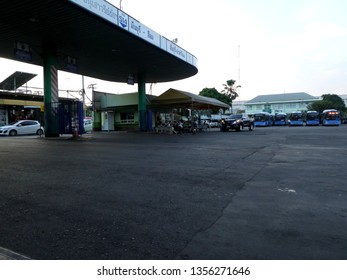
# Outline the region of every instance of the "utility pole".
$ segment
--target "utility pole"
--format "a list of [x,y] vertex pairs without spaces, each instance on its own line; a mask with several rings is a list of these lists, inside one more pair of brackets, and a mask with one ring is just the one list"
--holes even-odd
[[82,74],[82,96],[83,108],[85,108],[85,90],[84,81],[84,77]]
[[239,93],[238,94],[240,99],[240,94],[241,82],[240,71],[241,73],[240,64],[240,45],[238,45],[238,84],[237,88],[239,89]]
[[95,102],[94,89],[96,85],[96,83],[94,83],[89,85],[88,84],[88,89],[92,89],[92,109],[94,112],[95,108]]

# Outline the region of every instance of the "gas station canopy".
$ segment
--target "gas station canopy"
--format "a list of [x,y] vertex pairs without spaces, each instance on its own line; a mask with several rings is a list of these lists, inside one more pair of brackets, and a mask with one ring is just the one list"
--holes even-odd
[[198,73],[197,60],[193,55],[109,3],[103,0],[37,0],[33,1],[13,0],[1,1],[0,18],[0,57],[19,60],[38,65],[43,66],[44,51],[48,49],[55,52],[57,59],[56,66],[58,70],[68,71],[113,82],[136,83],[138,73],[144,74],[147,83],[172,81],[190,77]]

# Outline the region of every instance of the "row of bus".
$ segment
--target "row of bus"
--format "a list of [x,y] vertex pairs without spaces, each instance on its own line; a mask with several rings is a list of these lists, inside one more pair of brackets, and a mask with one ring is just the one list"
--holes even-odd
[[282,126],[286,125],[293,126],[304,126],[302,125],[311,126],[317,126],[321,125],[326,126],[339,126],[341,123],[341,117],[339,111],[333,109],[324,110],[320,115],[317,111],[307,111],[306,113],[300,112],[293,112],[289,114],[282,113],[278,113],[274,115],[270,114],[266,112],[257,113],[253,115],[254,121],[254,125],[259,127],[264,126]]

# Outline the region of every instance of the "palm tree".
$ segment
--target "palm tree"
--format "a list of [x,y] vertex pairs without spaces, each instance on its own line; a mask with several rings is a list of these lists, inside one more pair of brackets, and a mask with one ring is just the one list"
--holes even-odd
[[226,95],[230,99],[230,103],[232,107],[232,101],[238,97],[238,94],[236,90],[235,83],[236,81],[231,79],[226,82],[226,84],[223,84],[224,88],[222,91],[222,93]]

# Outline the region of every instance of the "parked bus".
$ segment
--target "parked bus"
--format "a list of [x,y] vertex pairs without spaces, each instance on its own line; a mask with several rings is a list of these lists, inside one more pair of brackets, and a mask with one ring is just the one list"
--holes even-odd
[[272,117],[269,113],[265,112],[260,112],[262,113],[258,113],[254,114],[254,126],[263,126],[263,127],[267,126],[271,126],[273,121]]
[[274,120],[274,125],[276,126],[280,126],[287,125],[287,114],[283,113],[279,113],[275,115]]
[[289,121],[289,125],[292,126],[303,126],[303,113],[301,112],[293,112],[290,114]]
[[334,109],[327,109],[329,110],[324,110],[321,116],[322,125],[327,126],[339,126],[341,123],[340,112]]
[[306,125],[309,126],[318,126],[320,122],[319,117],[319,113],[316,111],[308,111],[306,115]]

